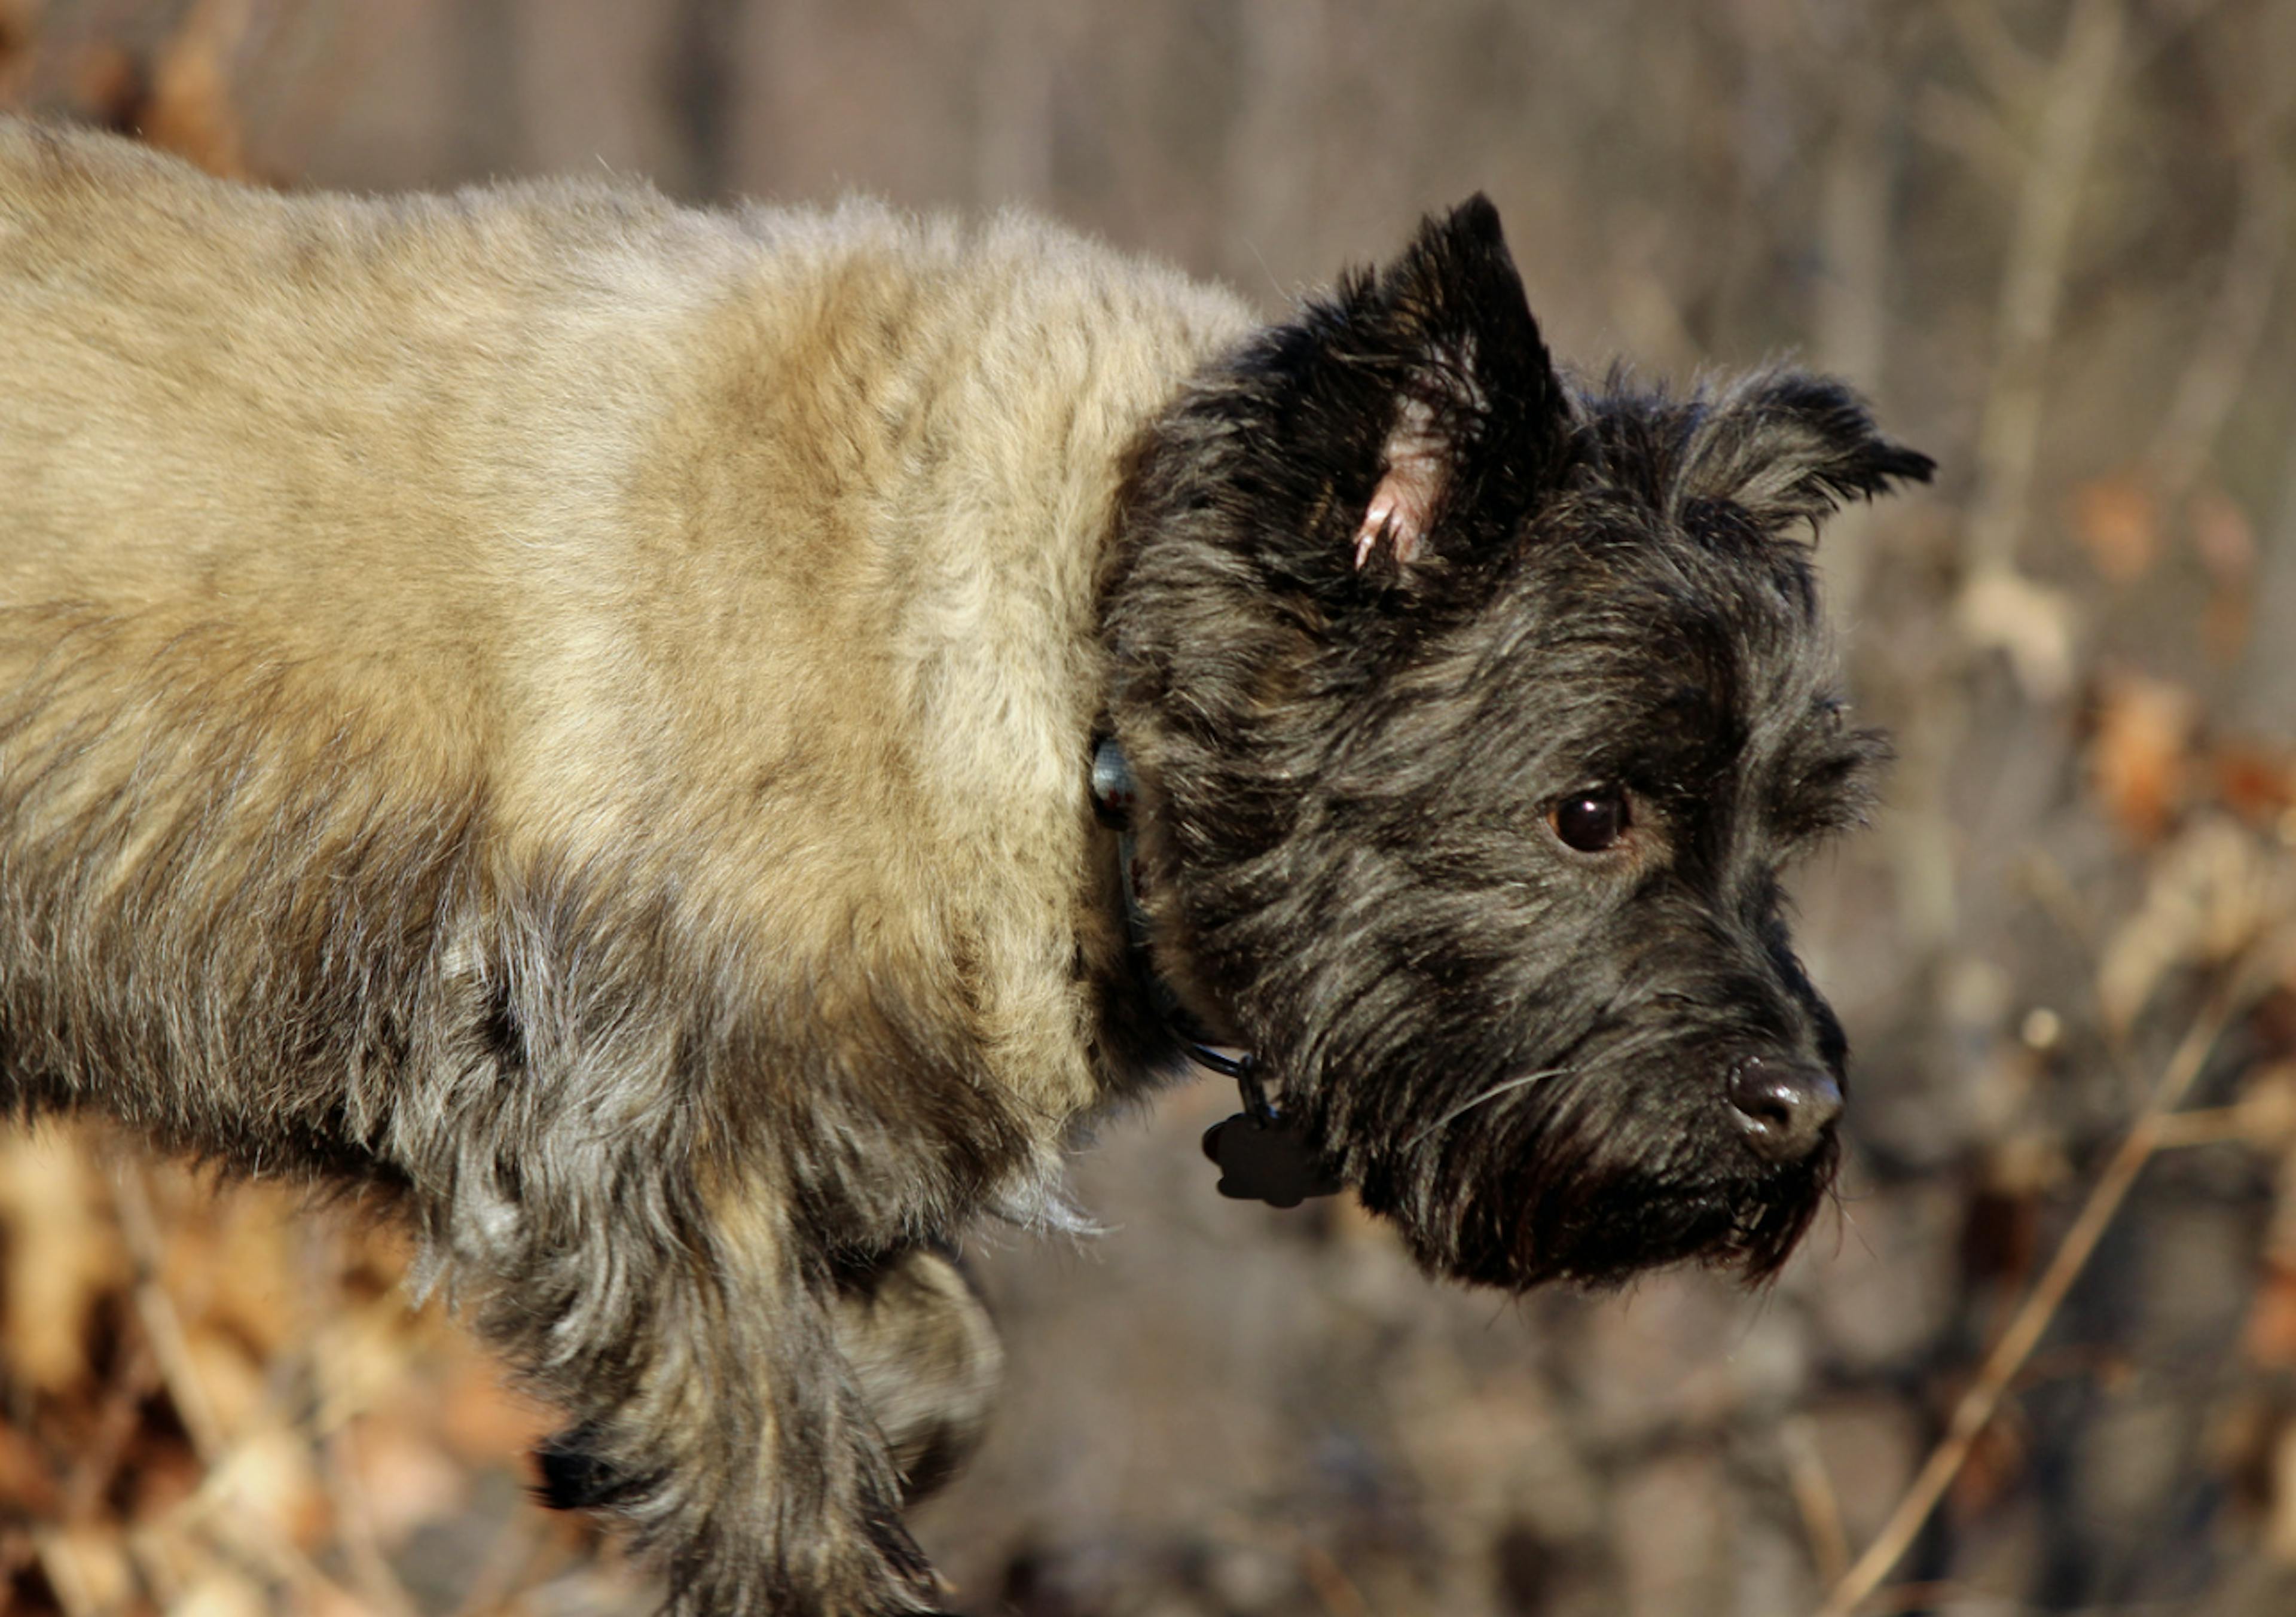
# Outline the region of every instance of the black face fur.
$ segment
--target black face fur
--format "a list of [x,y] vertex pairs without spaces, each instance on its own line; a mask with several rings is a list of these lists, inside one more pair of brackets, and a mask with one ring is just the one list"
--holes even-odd
[[1436,1270],[1515,1288],[1561,1276],[1600,1282],[1691,1257],[1771,1272],[1804,1230],[1831,1180],[1845,1049],[1838,1023],[1796,963],[1780,912],[1780,869],[1859,815],[1882,739],[1846,719],[1810,570],[1815,524],[1843,500],[1931,473],[1929,458],[1882,439],[1847,389],[1800,373],[1772,370],[1689,398],[1568,387],[1552,368],[1489,204],[1479,197],[1425,229],[1402,259],[1264,334],[1198,383],[1160,424],[1142,458],[1108,615],[1118,669],[1112,718],[1138,776],[1157,962],[1197,1014],[1255,1052],[1322,1153]]

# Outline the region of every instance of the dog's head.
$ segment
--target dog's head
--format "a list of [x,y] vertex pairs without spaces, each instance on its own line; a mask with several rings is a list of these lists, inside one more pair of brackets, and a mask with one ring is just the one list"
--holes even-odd
[[1810,569],[1815,525],[1843,501],[1931,473],[1928,458],[1883,439],[1847,389],[1794,371],[1770,371],[1687,398],[1566,386],[1551,365],[1489,204],[1479,198],[1427,226],[1399,260],[1261,333],[1197,379],[1144,445],[1107,613],[1116,671],[1111,718],[1141,782],[1143,854],[1158,964],[1195,1013],[1254,1051],[1321,1154],[1439,1271],[1517,1288],[1557,1276],[1600,1281],[1692,1257],[1769,1273],[1792,1248],[1831,1180],[1846,1052],[1838,1022],[1796,962],[1781,914],[1780,871],[1861,815],[1882,739],[1847,718]]

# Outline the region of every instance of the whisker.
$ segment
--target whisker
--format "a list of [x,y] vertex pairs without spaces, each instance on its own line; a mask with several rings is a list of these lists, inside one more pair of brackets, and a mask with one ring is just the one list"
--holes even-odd
[[1501,1081],[1455,1108],[1424,1128],[1407,1143],[1406,1149],[1414,1147],[1428,1136],[1447,1127],[1462,1115],[1504,1094],[1547,1079],[1566,1075],[1574,1069],[1565,1066],[1534,1071]]

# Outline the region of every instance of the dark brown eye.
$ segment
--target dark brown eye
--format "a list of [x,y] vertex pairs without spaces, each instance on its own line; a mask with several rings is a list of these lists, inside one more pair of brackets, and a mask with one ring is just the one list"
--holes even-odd
[[1600,787],[1566,796],[1550,809],[1549,820],[1557,837],[1570,847],[1584,853],[1600,853],[1616,845],[1628,825],[1628,804],[1622,792],[1614,788]]

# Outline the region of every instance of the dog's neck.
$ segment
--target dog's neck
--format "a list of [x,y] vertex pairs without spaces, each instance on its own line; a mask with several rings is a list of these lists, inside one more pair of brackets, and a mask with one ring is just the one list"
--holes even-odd
[[1156,1013],[1189,1061],[1236,1081],[1243,1111],[1209,1129],[1202,1141],[1205,1154],[1224,1170],[1218,1187],[1222,1194],[1289,1208],[1306,1197],[1335,1194],[1341,1182],[1314,1159],[1295,1118],[1280,1112],[1267,1098],[1256,1055],[1218,1048],[1153,963],[1149,918],[1142,897],[1136,823],[1138,808],[1137,785],[1119,744],[1111,737],[1097,741],[1091,765],[1091,794],[1096,817],[1117,833],[1119,866],[1128,936]]

